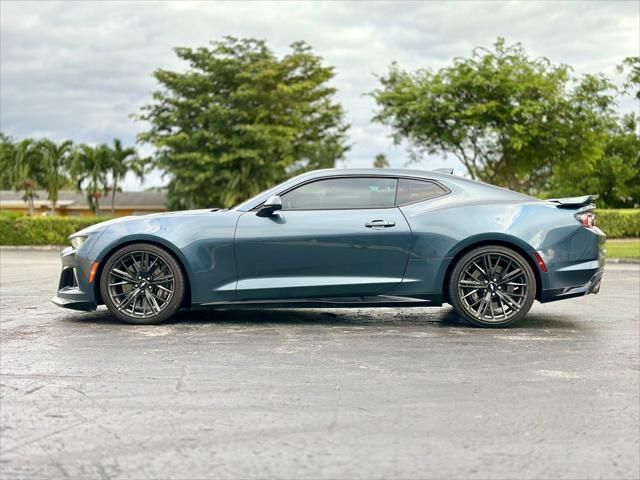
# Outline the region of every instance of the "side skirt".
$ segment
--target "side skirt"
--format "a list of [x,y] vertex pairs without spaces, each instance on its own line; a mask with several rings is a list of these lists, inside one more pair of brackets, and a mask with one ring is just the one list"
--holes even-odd
[[419,297],[385,296],[351,297],[315,298],[309,299],[282,299],[270,301],[260,300],[253,301],[219,302],[213,302],[196,305],[192,305],[192,309],[224,308],[239,309],[288,308],[359,308],[366,307],[370,308],[381,307],[397,307],[401,308],[410,307],[442,306],[442,300],[440,295],[420,295]]

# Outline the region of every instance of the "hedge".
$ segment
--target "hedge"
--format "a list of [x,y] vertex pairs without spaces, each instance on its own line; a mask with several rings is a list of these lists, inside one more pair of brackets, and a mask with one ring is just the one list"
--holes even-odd
[[68,236],[84,228],[109,219],[104,217],[31,217],[13,213],[1,212],[0,217],[0,245],[69,245]]
[[[0,245],[67,245],[69,235],[88,226],[109,219],[104,217],[30,217],[19,214],[4,212],[0,212]],[[640,237],[640,209],[597,209],[597,223],[609,238]]]
[[606,234],[608,238],[617,238],[640,237],[640,209],[596,209],[596,223]]

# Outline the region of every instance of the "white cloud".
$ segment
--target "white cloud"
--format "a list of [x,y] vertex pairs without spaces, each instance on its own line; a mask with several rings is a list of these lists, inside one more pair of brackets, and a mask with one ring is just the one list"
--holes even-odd
[[[377,153],[386,153],[393,166],[402,167],[408,158],[403,147],[393,146],[387,129],[370,121],[375,106],[372,98],[362,95],[378,86],[373,73],[383,74],[394,59],[407,69],[442,67],[454,57],[467,55],[475,45],[490,45],[500,35],[510,43],[521,41],[529,53],[573,66],[577,73],[602,72],[615,76],[614,68],[624,57],[639,54],[640,10],[639,2],[462,2],[148,2],[24,2],[2,1],[0,8],[0,130],[18,137],[46,135],[58,139],[67,138],[90,143],[108,142],[116,136],[131,144],[143,126],[129,117],[148,101],[155,86],[151,73],[157,68],[183,68],[171,50],[177,46],[200,46],[226,35],[264,38],[277,53],[283,54],[294,40],[305,40],[338,71],[334,82],[351,124],[350,139],[353,144],[344,166],[369,166]],[[428,158],[421,167],[456,166],[453,160]],[[160,185],[160,175],[152,175],[145,184]],[[129,179],[126,187],[137,188],[137,181]]]

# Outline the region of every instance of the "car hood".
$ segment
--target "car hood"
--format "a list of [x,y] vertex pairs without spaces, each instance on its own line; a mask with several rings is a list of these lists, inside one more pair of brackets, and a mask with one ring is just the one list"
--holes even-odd
[[139,216],[128,216],[116,218],[95,224],[88,227],[73,234],[71,237],[81,235],[83,235],[103,230],[111,226],[126,223],[143,222],[151,218],[174,218],[187,217],[197,215],[214,214],[223,214],[228,212],[228,209],[196,209],[194,210],[189,210],[168,212],[156,213]]

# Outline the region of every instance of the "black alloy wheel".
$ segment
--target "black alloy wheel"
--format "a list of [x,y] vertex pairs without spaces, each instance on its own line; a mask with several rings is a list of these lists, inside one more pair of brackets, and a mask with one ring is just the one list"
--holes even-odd
[[182,269],[173,256],[163,249],[151,244],[141,243],[126,246],[115,252],[107,261],[102,271],[100,282],[101,295],[106,306],[116,317],[129,323],[140,324],[148,324],[159,323],[171,317],[181,306],[184,296],[185,284]]
[[513,324],[525,316],[532,306],[536,293],[536,283],[534,273],[528,262],[518,253],[508,248],[500,246],[485,246],[473,250],[464,255],[456,264],[449,281],[449,295],[451,302],[459,314],[472,324],[485,327],[503,327]]

